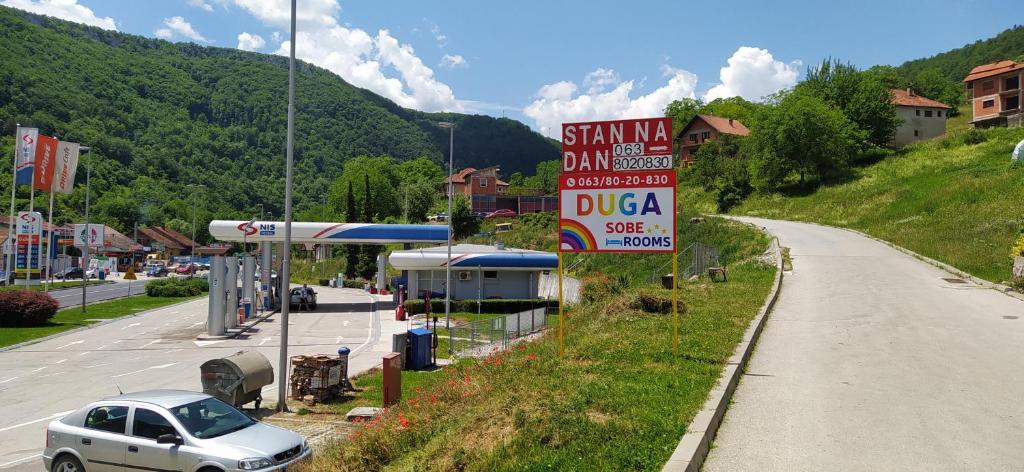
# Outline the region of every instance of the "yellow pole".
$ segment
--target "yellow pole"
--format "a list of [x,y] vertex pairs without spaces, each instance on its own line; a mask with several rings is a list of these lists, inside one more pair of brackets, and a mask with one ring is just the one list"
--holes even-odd
[[558,306],[559,316],[558,334],[559,338],[559,358],[563,357],[564,351],[563,324],[564,313],[563,286],[563,272],[562,253],[559,249],[558,254],[558,288],[559,296],[558,298],[559,302]]
[[678,357],[680,346],[679,326],[678,305],[678,296],[677,292],[678,280],[678,265],[677,250],[672,253],[673,263],[672,289],[671,287],[672,295],[673,325],[673,355]]

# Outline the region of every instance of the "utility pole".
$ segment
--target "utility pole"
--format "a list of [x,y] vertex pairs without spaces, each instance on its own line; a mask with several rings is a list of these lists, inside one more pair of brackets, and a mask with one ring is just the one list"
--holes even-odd
[[286,402],[288,379],[288,322],[290,298],[290,259],[292,216],[292,189],[293,167],[294,135],[295,70],[296,30],[296,0],[291,0],[289,72],[287,122],[286,169],[285,190],[285,219],[284,242],[280,282],[284,293],[284,299],[281,304],[281,324],[278,390],[278,410],[283,412],[288,410]]
[[[438,125],[442,128],[447,128],[450,132],[449,165],[448,188],[448,213],[446,218],[448,227],[447,250],[446,276],[445,289],[445,314],[446,328],[451,336],[450,324],[451,274],[451,253],[452,249],[453,229],[452,223],[453,217],[453,198],[454,194],[453,175],[453,137],[455,124],[451,122],[440,122]],[[449,354],[453,351],[452,343],[449,343]]]
[[91,152],[91,147],[87,146],[81,146],[79,150],[85,150],[87,153],[86,165],[87,175],[86,183],[85,218],[85,233],[83,237],[84,242],[83,247],[82,272],[82,313],[86,314],[88,274],[87,276],[89,257],[89,249],[92,233],[91,229],[89,208],[90,200]]
[[[193,200],[193,208],[192,231],[192,247],[190,253],[190,271],[194,271],[194,258],[196,250],[196,227],[197,223],[196,216],[197,211],[196,210],[197,207],[196,192],[192,192]],[[205,185],[201,184],[188,184],[186,188],[205,188]]]

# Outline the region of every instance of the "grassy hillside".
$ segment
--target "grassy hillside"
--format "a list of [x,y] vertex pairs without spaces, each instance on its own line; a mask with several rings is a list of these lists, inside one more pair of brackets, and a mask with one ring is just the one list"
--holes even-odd
[[[772,218],[817,222],[857,229],[954,266],[990,281],[1001,281],[1009,279],[1012,263],[1008,256],[1012,242],[1024,226],[1024,166],[1009,167],[1009,158],[1013,148],[1024,136],[1024,129],[994,129],[981,132],[988,140],[979,144],[963,144],[963,132],[909,147],[896,156],[856,171],[856,176],[850,182],[825,187],[805,196],[753,195],[731,213]],[[682,197],[694,200],[703,211],[713,212],[714,206],[708,196],[691,186]]]
[[[274,216],[282,213],[288,69],[286,57],[158,40],[99,29],[0,7],[0,148],[4,159],[12,159],[15,123],[39,128],[42,133],[92,146],[94,219],[119,221],[122,230],[130,229],[133,215],[143,222],[159,224],[170,217],[191,221],[191,198],[182,186],[192,183],[205,184],[209,191],[202,195],[200,221],[211,216],[248,218],[260,203]],[[391,155],[400,161],[425,156],[442,163],[448,149],[448,133],[436,125],[439,120],[457,122],[455,166],[501,166],[503,173],[532,172],[538,162],[558,158],[557,144],[516,121],[482,116],[420,112],[401,108],[389,100],[353,86],[327,70],[299,62],[296,87],[297,113],[295,164],[295,198],[298,211],[316,204],[349,158],[360,155]],[[81,212],[84,195],[81,188],[74,195],[57,197],[57,222],[61,222]],[[9,192],[9,166],[0,166],[0,194]],[[78,184],[84,183],[85,173],[79,171]]]

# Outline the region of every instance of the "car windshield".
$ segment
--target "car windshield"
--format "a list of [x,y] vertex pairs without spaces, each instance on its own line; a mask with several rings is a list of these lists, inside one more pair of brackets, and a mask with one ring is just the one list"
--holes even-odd
[[235,408],[215,398],[208,398],[203,400],[168,409],[177,418],[190,434],[196,438],[205,439],[221,436],[246,428],[257,422]]

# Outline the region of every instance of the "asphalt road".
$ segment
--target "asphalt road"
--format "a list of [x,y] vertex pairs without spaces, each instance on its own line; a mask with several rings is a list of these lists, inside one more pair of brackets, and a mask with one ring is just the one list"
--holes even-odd
[[[87,304],[110,299],[145,293],[145,283],[149,280],[137,280],[130,283],[127,281],[116,281],[108,284],[92,285],[86,285],[86,296]],[[57,290],[52,290],[48,293],[59,302],[61,308],[73,306],[80,306],[82,301],[82,291],[81,287],[76,287]]]
[[876,241],[846,231],[801,223],[739,218],[765,227],[791,249],[793,272],[785,276],[781,293],[733,399],[703,470],[718,471],[1019,470],[1024,462],[1024,315],[1024,302],[973,284],[947,280],[955,277]]
[[[156,310],[17,349],[0,353],[0,470],[40,472],[44,430],[48,422],[90,402],[117,394],[119,388],[126,392],[160,388],[201,390],[199,366],[207,360],[230,355],[241,350],[257,350],[265,355],[277,370],[280,341],[280,315],[275,315],[238,339],[200,341],[195,337],[204,332],[207,315],[206,299]],[[405,330],[407,325],[368,311],[372,297],[358,290],[317,287],[319,307],[315,312],[292,313],[289,322],[289,355],[320,353],[334,354],[339,346],[345,345],[353,350],[350,360],[350,376],[381,364],[381,356],[391,350],[391,333]],[[277,387],[273,384],[263,388],[264,405],[276,403]]]

